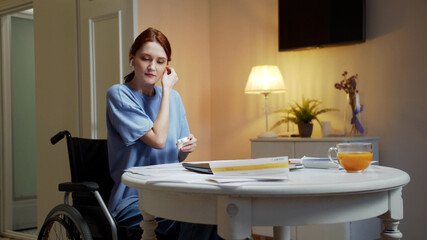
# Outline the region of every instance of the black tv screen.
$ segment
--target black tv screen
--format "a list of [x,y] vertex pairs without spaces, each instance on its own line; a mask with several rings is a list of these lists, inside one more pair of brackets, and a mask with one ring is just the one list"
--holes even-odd
[[278,0],[279,22],[279,51],[283,51],[343,44],[350,44],[365,41],[365,0]]

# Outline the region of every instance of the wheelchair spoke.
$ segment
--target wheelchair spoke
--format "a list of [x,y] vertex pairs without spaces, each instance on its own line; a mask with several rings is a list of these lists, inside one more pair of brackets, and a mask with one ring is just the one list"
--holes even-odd
[[82,239],[80,235],[76,229],[73,222],[68,220],[67,217],[58,215],[58,216],[53,217],[47,221],[44,225],[41,230],[42,232],[41,240],[62,240],[66,239],[73,240],[80,240]]

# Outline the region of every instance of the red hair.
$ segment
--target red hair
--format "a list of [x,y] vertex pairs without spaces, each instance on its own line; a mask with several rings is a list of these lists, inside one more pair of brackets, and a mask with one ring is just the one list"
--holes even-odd
[[[136,53],[145,43],[150,42],[155,42],[160,44],[166,53],[168,62],[171,61],[171,47],[169,42],[167,38],[163,33],[158,30],[151,27],[141,33],[135,40],[130,49],[129,54],[130,55],[135,56]],[[124,77],[126,83],[131,81],[134,77],[134,71],[131,72],[131,73]]]

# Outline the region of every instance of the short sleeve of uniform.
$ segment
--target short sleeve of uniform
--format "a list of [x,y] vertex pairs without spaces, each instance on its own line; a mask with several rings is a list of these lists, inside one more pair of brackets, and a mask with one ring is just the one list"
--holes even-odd
[[124,84],[118,84],[111,87],[110,88],[107,93],[107,120],[122,139],[126,146],[129,146],[133,144],[148,132],[153,126],[153,122],[145,112],[142,106],[142,98],[138,98],[138,96]]

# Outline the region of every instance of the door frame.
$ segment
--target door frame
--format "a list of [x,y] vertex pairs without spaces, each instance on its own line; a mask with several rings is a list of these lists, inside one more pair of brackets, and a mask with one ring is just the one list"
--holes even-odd
[[[7,153],[4,146],[7,142],[11,143],[7,137],[10,139],[11,134],[10,127],[5,127],[5,123],[11,122],[2,112],[4,109],[3,105],[8,102],[4,93],[11,86],[4,86],[3,79],[6,73],[0,69],[0,110],[0,136],[0,189],[0,236],[11,237],[21,239],[34,239],[37,237],[12,231],[6,228],[7,227],[4,220],[8,218],[4,217],[4,213],[8,211],[5,207],[5,197],[12,196],[13,189],[11,187],[8,193],[3,186],[12,182],[3,174],[6,165],[3,160],[6,155],[12,152]],[[77,119],[70,120],[73,127],[76,127],[77,132],[81,134],[76,134],[76,136],[82,135],[81,102],[80,95],[82,91],[81,80],[81,66],[79,53],[81,46],[79,32],[80,32],[79,17],[80,14],[79,7],[83,0],[73,0],[76,7],[75,13],[76,17],[75,27],[77,28],[75,43],[77,47],[76,78],[77,92],[70,94],[71,95],[75,94],[77,101],[76,113]],[[34,9],[37,18],[37,11],[42,12],[47,9],[50,4],[49,2],[41,4],[36,2],[33,0],[0,0],[0,16],[31,8],[35,5],[36,9]],[[45,158],[40,158],[47,155],[45,153],[48,143],[44,142],[46,131],[41,133],[37,133],[37,140],[43,139],[43,141],[37,141],[37,155],[39,160],[37,164],[38,174],[42,165],[42,168],[46,162],[53,162],[53,157],[49,156]],[[50,206],[52,203],[56,203],[57,194],[55,189],[54,200],[45,201],[48,197],[46,194],[38,195],[38,214],[43,215],[45,211],[51,210]],[[138,23],[134,20],[137,18],[137,0],[128,0],[132,2],[133,23]],[[39,175],[37,176],[38,186],[46,183],[46,179]],[[132,25],[133,33],[132,40],[135,38],[136,34],[137,25]],[[46,19],[42,17],[42,21],[35,18],[35,25],[44,23]],[[10,64],[10,61],[5,61],[0,58],[0,68],[7,68],[2,66],[2,62]],[[38,216],[38,224],[39,228],[41,225],[40,221],[43,221],[44,218]],[[46,73],[40,70],[39,74],[42,75]],[[36,193],[40,194],[40,189],[38,189]],[[70,21],[66,21],[66,24],[70,24]],[[58,176],[53,174],[54,178]],[[11,211],[9,214],[9,219],[11,215]],[[72,111],[75,109],[67,110],[68,111]],[[36,44],[34,48],[38,48]],[[123,59],[127,61],[127,57]],[[36,73],[37,71],[37,63],[36,65]],[[11,175],[11,171],[7,174]],[[43,84],[49,81],[46,80]],[[36,26],[35,27],[35,31],[37,31]],[[41,111],[46,110],[42,108]],[[36,55],[36,61],[38,59]],[[47,64],[44,61],[43,64]],[[37,73],[36,75],[36,81],[37,79]],[[74,113],[69,115],[74,115]]]
[[11,101],[12,97],[11,92],[11,76],[10,65],[11,61],[10,48],[11,14],[24,10],[33,8],[33,0],[6,0],[1,2],[0,1],[1,33],[1,47],[0,51],[1,55],[0,62],[1,73],[0,80],[0,90],[1,94],[0,103],[1,110],[0,115],[0,171],[2,176],[0,180],[0,234],[7,237],[16,237],[22,239],[35,239],[35,237],[28,234],[19,233],[12,230],[13,223],[12,218],[13,186],[13,165],[12,161],[13,157],[12,148],[12,105]]

